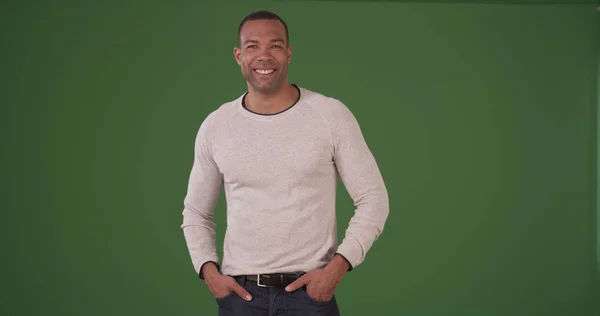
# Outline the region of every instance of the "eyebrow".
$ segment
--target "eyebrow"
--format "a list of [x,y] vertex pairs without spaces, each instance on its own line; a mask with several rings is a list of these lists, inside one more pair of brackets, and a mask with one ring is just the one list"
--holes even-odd
[[[276,38],[269,41],[272,43],[277,42],[284,43],[286,42],[282,39],[280,38]],[[243,42],[244,45],[251,43],[259,43],[257,42],[259,41],[250,39]]]

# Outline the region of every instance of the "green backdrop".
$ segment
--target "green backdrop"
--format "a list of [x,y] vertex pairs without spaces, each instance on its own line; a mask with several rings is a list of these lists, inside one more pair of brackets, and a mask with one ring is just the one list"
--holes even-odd
[[[47,2],[2,1],[0,5],[1,107],[1,224],[0,315],[216,315],[216,305],[204,283],[195,276],[180,228],[183,201],[192,162],[194,135],[205,116],[221,104],[242,94],[246,87],[232,53],[239,21],[249,12],[263,8],[274,10],[287,20],[294,49],[289,79],[302,86],[343,100],[356,115],[383,174],[390,194],[391,213],[385,230],[362,265],[343,278],[337,293],[342,315],[600,315],[600,260],[597,207],[598,75],[600,24],[595,1],[474,1],[470,3],[322,1],[253,1],[249,4],[220,1],[61,1]],[[340,238],[354,209],[341,185],[338,206]],[[222,197],[216,210],[220,243],[224,234],[225,203]]]

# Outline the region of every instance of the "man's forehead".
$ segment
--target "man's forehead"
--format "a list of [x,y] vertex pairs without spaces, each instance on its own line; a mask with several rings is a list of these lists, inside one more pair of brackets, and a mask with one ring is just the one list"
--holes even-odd
[[285,36],[285,29],[283,25],[278,21],[274,20],[257,20],[255,21],[249,21],[245,23],[241,30],[240,35],[242,38],[259,37],[278,37]]

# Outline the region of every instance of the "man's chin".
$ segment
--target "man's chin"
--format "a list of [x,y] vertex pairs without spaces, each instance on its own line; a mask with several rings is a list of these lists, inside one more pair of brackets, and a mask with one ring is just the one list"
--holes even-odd
[[259,92],[264,93],[272,93],[277,91],[281,88],[282,84],[283,83],[272,82],[274,81],[270,81],[268,82],[252,82],[250,83],[253,89]]

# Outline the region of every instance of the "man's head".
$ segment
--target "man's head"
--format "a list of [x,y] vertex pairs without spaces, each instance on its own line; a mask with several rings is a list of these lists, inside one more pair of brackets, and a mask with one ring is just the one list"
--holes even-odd
[[286,23],[277,15],[268,11],[256,11],[243,19],[239,26],[238,33],[238,46],[234,48],[234,55],[237,63],[240,65],[242,74],[246,79],[249,85],[255,90],[264,93],[272,93],[276,92],[285,84],[287,84],[287,67],[291,60],[292,47],[289,44],[289,37]]

